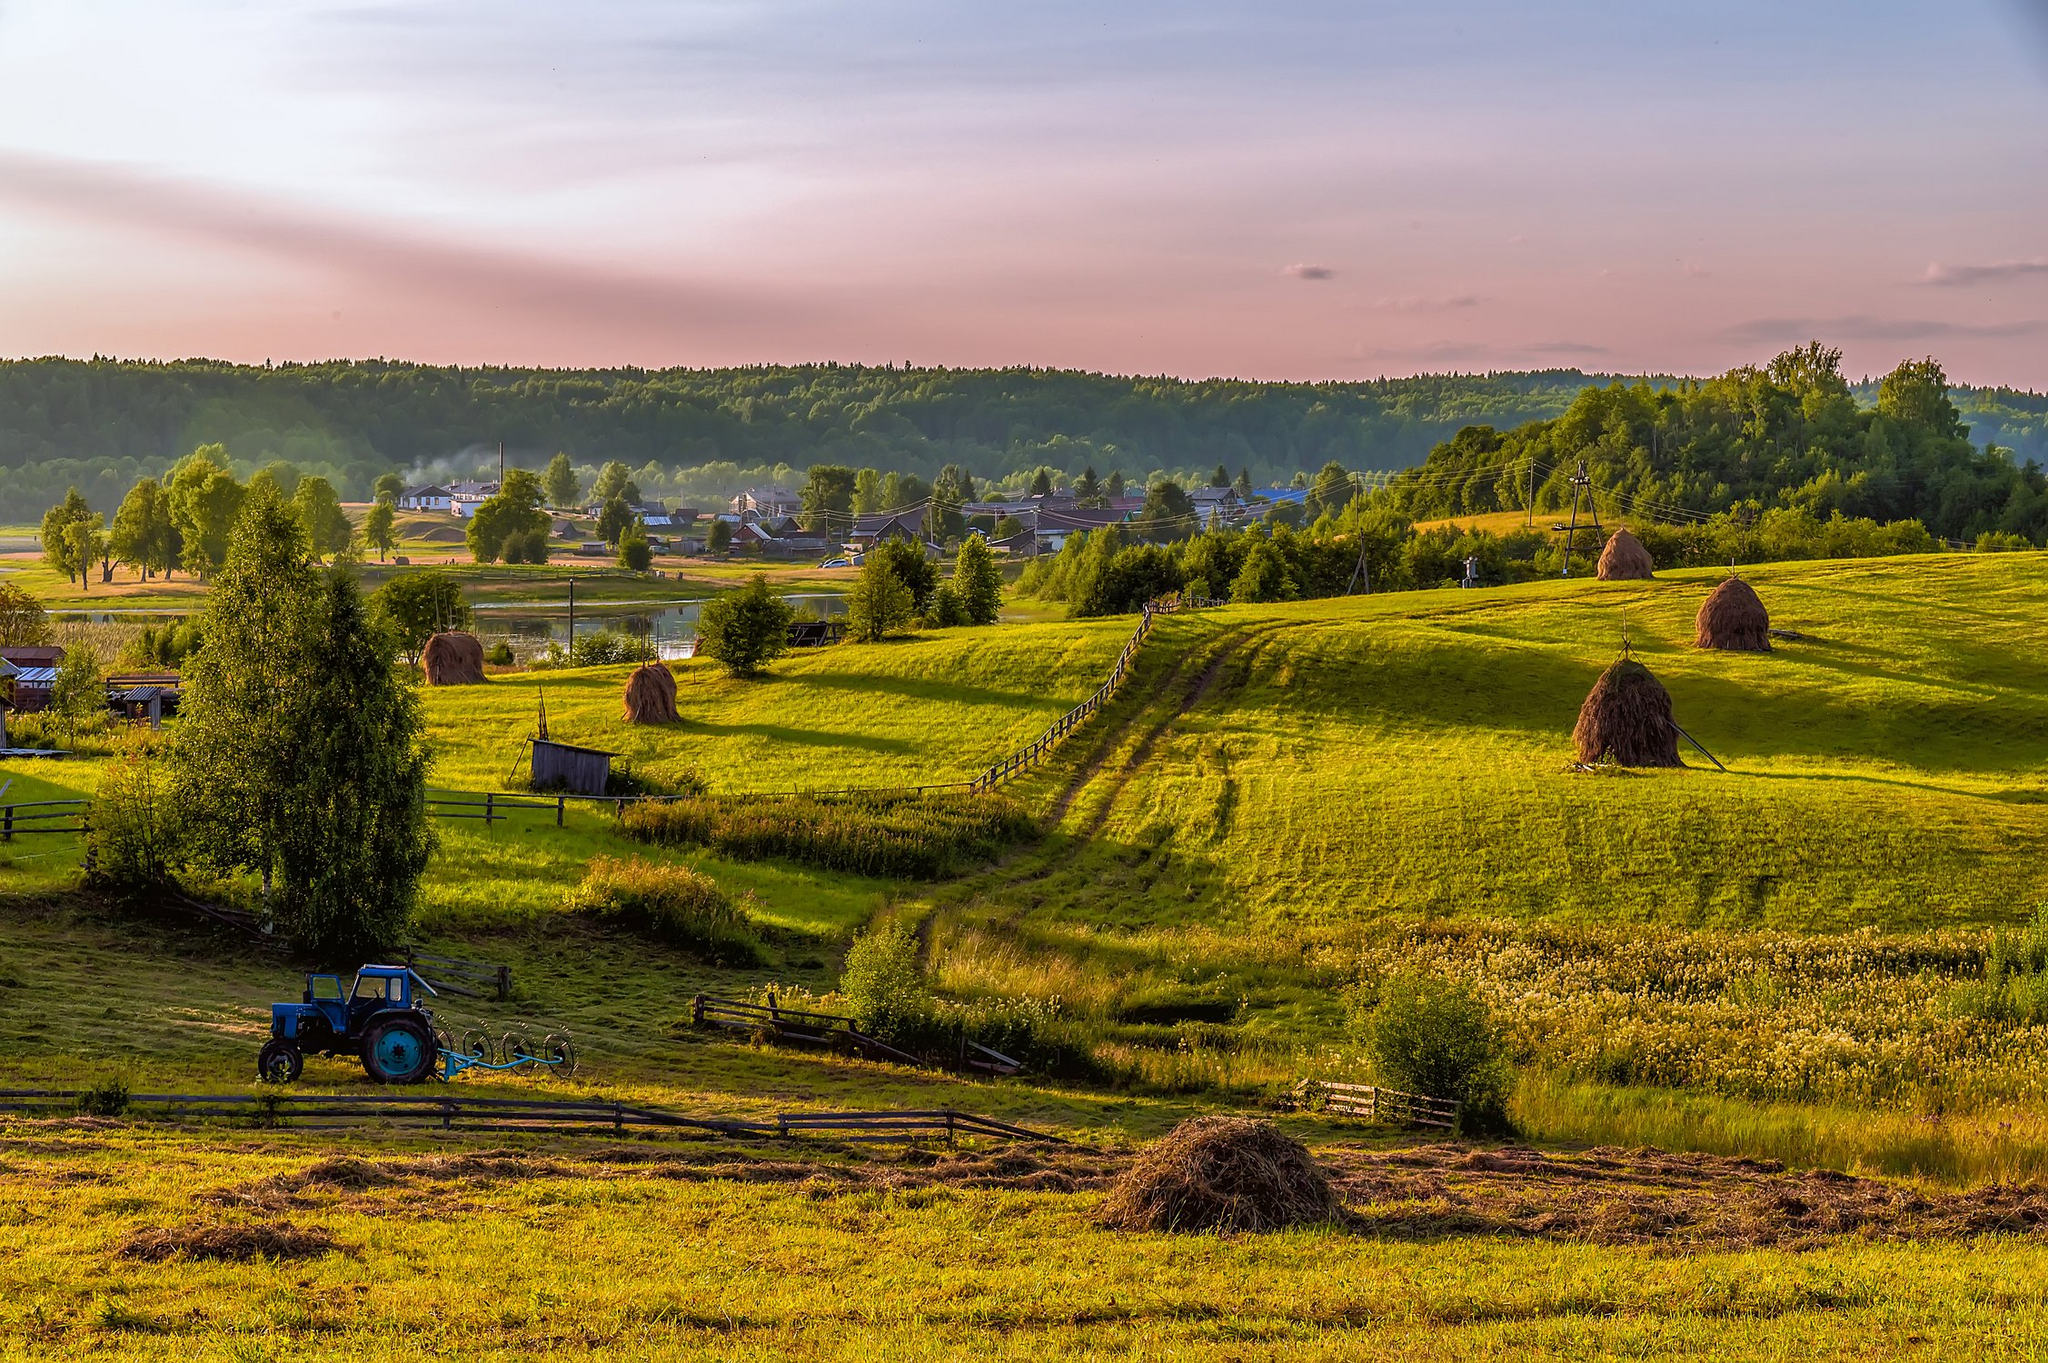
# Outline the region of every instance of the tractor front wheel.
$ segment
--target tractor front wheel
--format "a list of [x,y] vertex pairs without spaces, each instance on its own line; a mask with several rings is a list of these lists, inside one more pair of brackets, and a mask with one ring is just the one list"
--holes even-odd
[[280,1084],[293,1082],[299,1078],[303,1065],[303,1055],[299,1047],[290,1041],[282,1039],[273,1039],[261,1049],[258,1064],[258,1078],[263,1082]]
[[431,1033],[423,1023],[401,1016],[373,1024],[365,1034],[361,1046],[361,1056],[366,1072],[373,1081],[388,1084],[410,1084],[424,1081],[431,1073],[438,1057]]

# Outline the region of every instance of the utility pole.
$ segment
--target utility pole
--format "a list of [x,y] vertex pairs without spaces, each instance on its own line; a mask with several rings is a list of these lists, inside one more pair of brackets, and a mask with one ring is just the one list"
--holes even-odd
[[1586,491],[1590,503],[1590,479],[1582,458],[1569,479],[1573,492],[1572,510],[1563,560],[1562,577],[1568,578],[1570,574],[1570,557],[1574,544],[1580,496],[1582,491]]
[[575,616],[575,581],[573,577],[567,579],[568,595],[568,649],[573,654]]

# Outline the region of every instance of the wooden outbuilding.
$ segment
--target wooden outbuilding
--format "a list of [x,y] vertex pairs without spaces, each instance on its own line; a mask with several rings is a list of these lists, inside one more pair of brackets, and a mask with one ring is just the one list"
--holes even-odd
[[610,772],[610,763],[615,753],[537,738],[532,741],[531,784],[534,790],[564,790],[576,794],[601,795],[606,793]]

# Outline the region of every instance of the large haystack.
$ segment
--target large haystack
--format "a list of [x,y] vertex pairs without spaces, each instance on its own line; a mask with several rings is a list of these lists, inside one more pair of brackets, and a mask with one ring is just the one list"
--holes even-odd
[[1625,657],[1609,667],[1597,681],[1582,706],[1573,735],[1580,762],[1591,763],[1606,759],[1625,767],[1679,767],[1678,741],[1669,694],[1644,665]]
[[676,701],[677,689],[674,677],[665,664],[658,662],[648,662],[636,668],[629,678],[624,691],[624,712],[628,722],[646,724],[676,722],[679,718]]
[[1186,1120],[1141,1153],[1115,1185],[1102,1208],[1103,1224],[1123,1230],[1220,1231],[1266,1230],[1334,1221],[1342,1215],[1342,1207],[1323,1173],[1300,1143],[1266,1122],[1223,1116],[1204,1116]]
[[1717,586],[1702,605],[1696,617],[1696,647],[1742,651],[1771,651],[1769,616],[1767,610],[1754,590],[1741,578],[1731,577]]
[[435,634],[427,640],[421,657],[429,686],[443,686],[479,684],[485,681],[483,648],[476,637],[466,632],[448,631]]
[[1616,529],[1606,542],[1597,565],[1598,580],[1648,580],[1653,578],[1653,560],[1640,540],[1624,527]]

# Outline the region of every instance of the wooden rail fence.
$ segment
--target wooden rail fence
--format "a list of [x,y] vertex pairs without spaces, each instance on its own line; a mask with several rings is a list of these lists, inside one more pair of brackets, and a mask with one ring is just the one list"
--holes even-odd
[[[0,841],[12,841],[17,835],[40,834],[63,834],[80,835],[90,831],[89,816],[90,801],[83,799],[21,802],[0,805]],[[39,811],[31,813],[19,812],[25,810]]]
[[[927,1068],[927,1061],[860,1032],[851,1017],[779,1007],[771,993],[769,1005],[699,994],[693,1000],[693,1024],[699,1027],[717,1027],[768,1035],[774,1039],[858,1052],[868,1058]],[[1005,1076],[1022,1071],[1019,1061],[962,1037],[957,1054],[958,1068]]]
[[[532,1132],[623,1135],[630,1131],[698,1131],[738,1138],[788,1138],[809,1133],[854,1142],[912,1142],[926,1138],[944,1138],[948,1143],[965,1136],[1065,1144],[1064,1138],[954,1109],[778,1113],[763,1119],[698,1117],[620,1101],[485,1098],[449,1095],[345,1094],[302,1094],[283,1092],[250,1094],[130,1094],[120,1103],[120,1115],[175,1122],[223,1120],[290,1130],[346,1129],[370,1124],[467,1132]],[[45,1118],[78,1114],[87,1090],[0,1089],[0,1112]]]
[[1368,1122],[1424,1126],[1450,1131],[1455,1129],[1460,1108],[1459,1102],[1380,1087],[1303,1079],[1293,1091],[1293,1097],[1300,1107],[1356,1118]]

